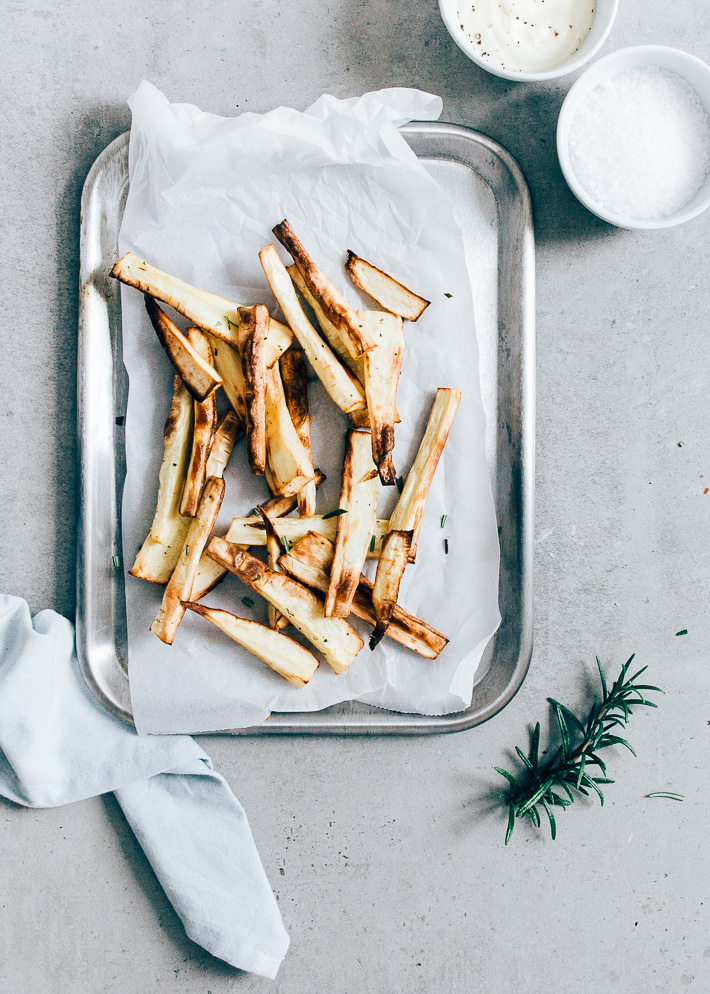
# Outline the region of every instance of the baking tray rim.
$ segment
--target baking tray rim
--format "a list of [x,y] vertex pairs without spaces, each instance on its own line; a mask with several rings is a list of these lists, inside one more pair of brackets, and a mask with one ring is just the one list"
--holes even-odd
[[[477,706],[475,698],[495,668],[495,660],[474,687],[474,698],[467,710],[443,715],[423,715],[375,708],[366,713],[339,715],[325,711],[273,713],[265,723],[247,728],[199,733],[204,734],[256,735],[263,734],[416,735],[461,731],[480,725],[503,710],[519,690],[527,674],[532,656],[533,604],[535,356],[535,329],[534,236],[531,200],[527,182],[516,160],[496,140],[463,126],[441,122],[413,122],[400,129],[411,145],[428,138],[445,146],[447,139],[484,149],[492,167],[498,168],[513,191],[504,198],[492,180],[493,168],[487,176],[471,162],[444,147],[439,154],[431,148],[419,155],[422,160],[443,159],[461,163],[479,174],[492,190],[499,211],[499,303],[510,274],[500,270],[501,245],[500,230],[506,220],[501,211],[502,199],[507,200],[508,211],[513,203],[518,223],[520,303],[519,447],[518,502],[520,510],[519,577],[521,594],[518,615],[520,633],[515,660],[506,683],[492,698]],[[89,504],[85,499],[89,431],[84,413],[87,384],[83,360],[87,344],[87,288],[90,281],[99,287],[106,284],[107,273],[85,272],[85,242],[95,217],[95,194],[107,170],[117,163],[127,165],[128,131],[115,138],[95,159],[84,184],[81,203],[80,285],[78,360],[78,424],[80,463],[80,493],[77,553],[77,652],[81,670],[92,693],[111,714],[133,726],[128,675],[114,651],[114,665],[110,680],[96,668],[88,634],[91,611],[87,609],[87,551],[93,529]],[[120,498],[115,512],[120,535]],[[123,168],[123,188],[128,182]]]

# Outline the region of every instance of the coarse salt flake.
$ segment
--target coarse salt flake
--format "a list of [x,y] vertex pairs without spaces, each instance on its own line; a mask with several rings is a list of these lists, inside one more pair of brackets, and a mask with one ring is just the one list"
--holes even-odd
[[583,101],[571,123],[568,143],[571,165],[578,180],[591,199],[610,212],[640,220],[652,220],[670,216],[685,206],[700,189],[710,169],[710,119],[693,87],[682,77],[658,66],[650,65],[627,71],[596,87]]

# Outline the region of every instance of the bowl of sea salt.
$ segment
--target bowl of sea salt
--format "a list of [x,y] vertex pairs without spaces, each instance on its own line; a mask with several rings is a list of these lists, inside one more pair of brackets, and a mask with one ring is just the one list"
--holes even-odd
[[686,52],[661,46],[641,46],[618,51],[598,61],[575,82],[563,104],[558,121],[557,146],[562,172],[573,193],[592,213],[619,227],[631,229],[653,229],[673,226],[695,217],[710,206],[710,66]]

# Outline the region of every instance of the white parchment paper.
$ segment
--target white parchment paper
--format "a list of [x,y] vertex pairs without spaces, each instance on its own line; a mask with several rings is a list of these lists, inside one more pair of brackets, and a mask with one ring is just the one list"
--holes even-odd
[[[131,696],[139,732],[196,732],[248,726],[265,720],[271,711],[317,710],[351,698],[399,711],[440,714],[462,710],[470,703],[475,672],[487,643],[499,624],[497,528],[485,457],[485,434],[472,303],[462,239],[448,196],[428,174],[396,129],[410,120],[434,120],[441,112],[441,99],[412,89],[389,89],[342,101],[325,95],[304,113],[283,107],[266,114],[221,118],[185,104],[172,104],[152,85],[144,81],[131,99],[130,190],[120,235],[120,253],[131,251],[180,278],[241,303],[265,302],[278,314],[258,260],[258,249],[273,239],[271,228],[286,216],[318,262],[358,308],[375,306],[352,287],[342,268],[347,247],[394,274],[433,302],[417,323],[405,323],[407,350],[397,399],[402,420],[396,429],[395,466],[405,476],[415,455],[437,386],[460,388],[462,402],[428,498],[416,562],[405,573],[399,602],[449,636],[450,643],[436,662],[425,660],[386,638],[373,653],[366,646],[349,669],[338,677],[323,662],[306,688],[295,689],[200,618],[188,613],[169,648],[148,632],[163,597],[161,587],[126,576]],[[170,403],[172,370],[147,319],[139,292],[122,288],[124,359],[130,382],[126,427],[127,473],[123,498],[124,560],[128,568],[150,527],[155,505],[163,425]],[[344,431],[348,423],[315,380],[310,386],[314,463],[329,476],[318,497],[319,513],[337,508]],[[235,449],[226,474],[226,494],[217,531],[267,497],[264,481],[249,474],[242,441]],[[249,609],[241,601],[249,592],[232,575],[205,598],[205,603],[264,621],[263,603]],[[398,494],[383,488],[377,514],[387,518]]]

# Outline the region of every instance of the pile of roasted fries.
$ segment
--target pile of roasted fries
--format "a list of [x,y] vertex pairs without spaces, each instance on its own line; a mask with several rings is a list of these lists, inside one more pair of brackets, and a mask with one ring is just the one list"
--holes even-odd
[[[186,610],[199,614],[298,688],[307,684],[319,664],[316,654],[282,632],[291,624],[337,673],[345,671],[365,644],[347,620],[351,614],[372,625],[371,649],[385,636],[427,658],[435,659],[447,645],[447,638],[397,605],[399,589],[406,566],[414,561],[427,494],[459,404],[460,392],[449,388],[438,389],[419,450],[389,521],[376,518],[379,487],[399,484],[392,456],[398,415],[395,397],[405,349],[404,320],[417,321],[429,302],[351,251],[344,266],[354,283],[383,309],[356,311],[318,267],[285,220],[272,230],[294,261],[286,268],[272,243],[260,250],[260,262],[286,323],[275,320],[264,305],[243,307],[174,278],[129,253],[116,262],[111,275],[144,294],[146,309],[158,337],[175,369],[172,403],[165,426],[157,505],[152,525],[130,571],[134,577],[165,585],[163,601],[150,631],[170,645]],[[338,508],[316,515],[316,490],[324,478],[312,461],[306,359],[335,404],[349,416]],[[243,433],[250,472],[264,477],[272,497],[246,517],[235,517],[224,537],[211,536],[225,495],[224,470],[237,440]],[[199,602],[230,571],[268,603],[267,626]],[[158,301],[175,309],[192,325],[184,334],[160,307]],[[216,392],[221,387],[230,405],[218,424]],[[362,574],[367,557],[378,560],[374,583]],[[250,554],[250,547],[265,546],[266,563]],[[309,319],[301,301],[310,307],[318,326]]]

